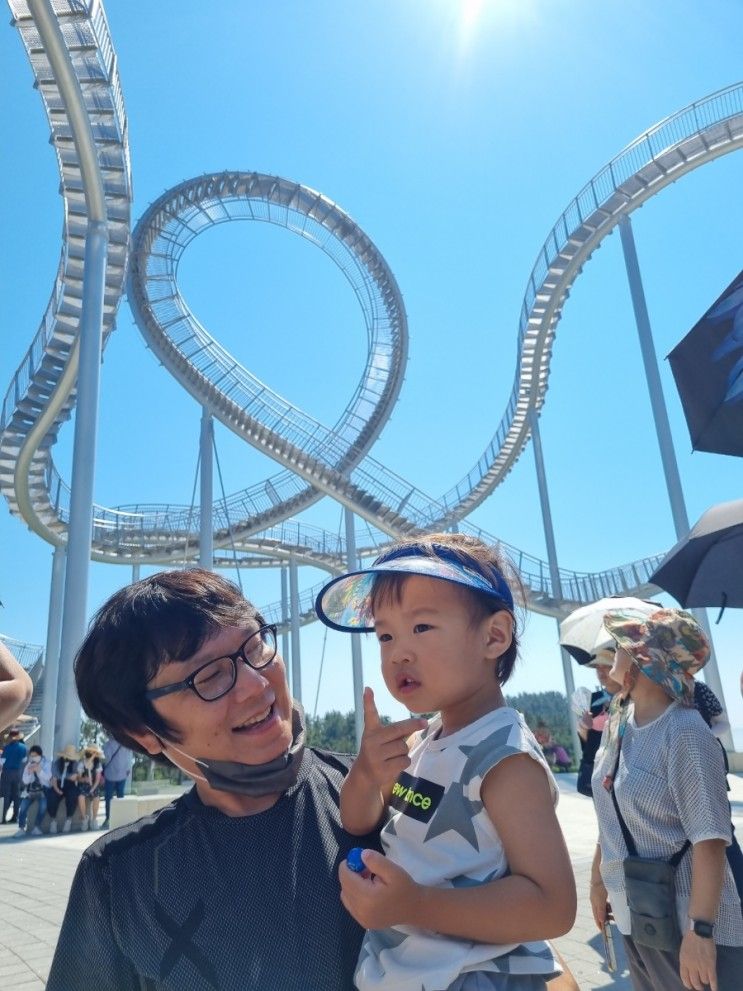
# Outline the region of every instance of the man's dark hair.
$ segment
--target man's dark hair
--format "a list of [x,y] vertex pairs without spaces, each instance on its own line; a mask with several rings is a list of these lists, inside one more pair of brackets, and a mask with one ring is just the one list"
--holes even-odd
[[109,735],[125,746],[143,754],[147,753],[129,732],[150,730],[168,740],[179,742],[180,736],[145,697],[146,687],[164,663],[175,661],[185,661],[194,655],[204,643],[225,628],[264,624],[263,618],[235,584],[207,570],[195,568],[190,570],[161,572],[119,590],[96,613],[75,659],[74,669],[78,694],[87,716],[103,725]]
[[43,755],[42,747],[38,744],[30,746],[29,753],[32,754],[36,753],[40,756],[44,756]]

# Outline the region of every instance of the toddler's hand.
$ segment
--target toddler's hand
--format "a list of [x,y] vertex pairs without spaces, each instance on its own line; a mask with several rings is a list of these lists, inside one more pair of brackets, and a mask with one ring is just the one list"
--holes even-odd
[[364,726],[359,755],[356,762],[382,793],[386,793],[397,780],[401,772],[409,766],[407,739],[412,733],[425,727],[427,720],[413,717],[385,725],[381,721],[375,704],[372,688],[366,687],[363,694]]
[[358,923],[366,929],[380,929],[399,924],[413,924],[417,903],[424,889],[414,881],[406,871],[377,851],[363,850],[363,861],[369,873],[368,877],[352,872],[344,861],[340,866],[341,900],[344,906]]

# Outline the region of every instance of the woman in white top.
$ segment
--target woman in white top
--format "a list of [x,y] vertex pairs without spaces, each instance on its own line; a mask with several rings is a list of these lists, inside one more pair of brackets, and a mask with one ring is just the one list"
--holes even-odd
[[22,784],[23,788],[18,820],[19,829],[15,835],[18,839],[25,836],[28,812],[34,802],[38,802],[35,825],[30,834],[36,836],[41,835],[40,825],[45,815],[47,806],[46,789],[50,786],[52,774],[49,760],[43,756],[42,748],[38,745],[32,745],[29,750],[29,755],[22,774]]
[[[724,854],[732,836],[721,749],[693,704],[693,675],[705,665],[710,653],[707,638],[690,613],[663,608],[649,616],[630,610],[608,612],[603,623],[618,646],[610,676],[621,684],[596,758],[592,786],[600,834],[592,871],[591,904],[596,923],[601,929],[611,911],[624,940],[633,986],[637,991],[678,991],[710,987],[715,991],[739,991],[743,972],[743,920],[733,879]],[[675,870],[675,896],[680,935],[678,945],[666,950],[653,946],[655,930],[649,925],[631,927],[623,863],[629,852],[614,800],[640,857],[669,861],[689,844]]]

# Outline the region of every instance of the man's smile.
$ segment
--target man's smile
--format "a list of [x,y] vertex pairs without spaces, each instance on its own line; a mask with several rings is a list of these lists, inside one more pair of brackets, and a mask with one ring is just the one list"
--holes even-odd
[[240,724],[232,728],[232,732],[242,732],[255,731],[264,728],[268,726],[274,714],[274,704],[273,702],[262,710],[247,719]]

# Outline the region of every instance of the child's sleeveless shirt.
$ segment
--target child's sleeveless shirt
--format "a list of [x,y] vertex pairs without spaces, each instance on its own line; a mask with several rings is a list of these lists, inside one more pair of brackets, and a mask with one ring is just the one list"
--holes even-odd
[[[440,739],[441,721],[438,714],[421,733],[415,734],[410,751],[411,764],[394,785],[389,819],[381,834],[385,855],[405,869],[420,884],[438,887],[469,887],[498,879],[509,872],[501,841],[481,801],[480,792],[484,776],[504,758],[525,752],[544,768],[556,804],[559,792],[540,748],[520,713],[502,706],[455,733]],[[461,973],[474,971],[516,974],[552,974],[560,970],[549,945],[543,941],[503,945],[469,941],[403,926],[366,932],[354,981],[360,991],[438,991],[449,987]]]

